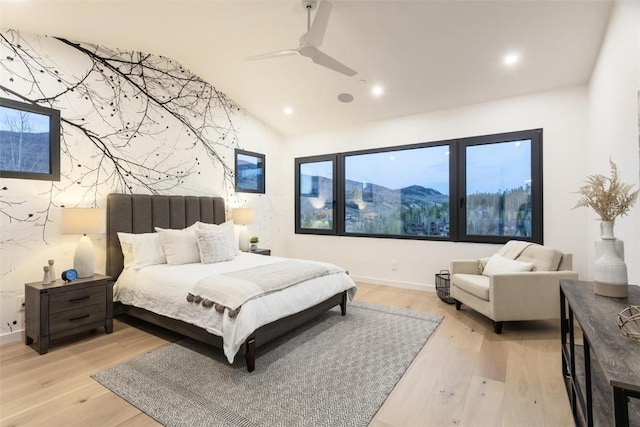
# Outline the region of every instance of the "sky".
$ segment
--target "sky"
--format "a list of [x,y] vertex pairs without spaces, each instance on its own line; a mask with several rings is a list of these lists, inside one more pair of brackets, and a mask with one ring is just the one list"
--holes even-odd
[[[375,153],[345,156],[345,173],[346,179],[367,183],[372,183],[392,189],[398,189],[416,185],[437,190],[443,194],[449,194],[449,145],[444,145]],[[479,192],[494,192],[523,186],[531,180],[531,141],[525,140],[471,146],[467,146],[467,194]],[[303,164],[301,172],[306,175],[316,175],[330,178],[332,174],[331,161]]]
[[[36,133],[49,132],[49,116],[40,114],[27,112],[28,123],[31,127],[31,132]],[[10,130],[10,123],[14,122],[19,124],[19,115],[22,111],[0,106],[0,130]]]

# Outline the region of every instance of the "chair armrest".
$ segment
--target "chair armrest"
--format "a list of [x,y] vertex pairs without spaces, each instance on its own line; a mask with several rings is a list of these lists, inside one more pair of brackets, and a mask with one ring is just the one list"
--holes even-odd
[[579,274],[574,271],[535,271],[531,272],[496,274],[490,278],[489,299],[493,301],[494,313],[497,321],[506,320],[519,320],[550,319],[559,318],[559,280],[564,279],[576,280]]
[[451,275],[456,274],[478,274],[478,259],[470,260],[466,260],[452,260],[450,266],[450,271]]

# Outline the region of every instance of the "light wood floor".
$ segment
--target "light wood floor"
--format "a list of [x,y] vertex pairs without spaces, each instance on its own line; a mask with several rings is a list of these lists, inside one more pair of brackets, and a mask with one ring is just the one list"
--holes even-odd
[[[572,426],[573,422],[561,374],[559,322],[518,322],[505,324],[502,335],[495,335],[489,320],[465,307],[458,313],[453,305],[444,304],[434,293],[360,283],[357,299],[375,303],[401,307],[445,316],[443,321],[414,361],[370,424],[375,427],[412,426]],[[102,331],[53,346],[47,354],[41,356],[21,342],[0,346],[0,426],[157,426],[156,422],[90,378],[89,375],[160,347],[179,337],[153,329],[154,334],[115,320],[113,334],[107,335]]]

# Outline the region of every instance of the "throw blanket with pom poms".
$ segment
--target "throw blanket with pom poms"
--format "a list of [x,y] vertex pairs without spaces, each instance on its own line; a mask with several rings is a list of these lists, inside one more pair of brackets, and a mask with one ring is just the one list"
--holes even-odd
[[228,309],[229,316],[233,318],[238,314],[242,305],[250,300],[263,295],[280,290],[304,281],[323,276],[345,272],[342,268],[331,264],[310,261],[288,260],[280,262],[227,273],[212,275],[197,282],[187,296],[187,301],[196,304],[200,304],[206,308],[213,308],[220,313]]

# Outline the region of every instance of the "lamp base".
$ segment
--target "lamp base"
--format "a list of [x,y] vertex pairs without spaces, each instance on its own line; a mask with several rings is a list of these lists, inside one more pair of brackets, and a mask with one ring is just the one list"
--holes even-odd
[[249,250],[250,244],[250,240],[249,233],[247,227],[243,225],[240,232],[239,237],[239,247],[241,251],[246,252]]
[[93,275],[95,268],[95,253],[93,245],[89,237],[85,235],[79,240],[74,257],[74,268],[78,273],[78,278],[87,278]]

